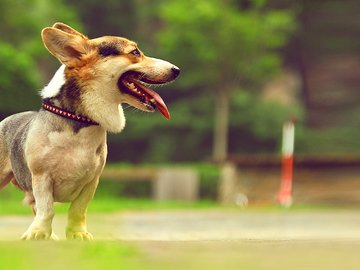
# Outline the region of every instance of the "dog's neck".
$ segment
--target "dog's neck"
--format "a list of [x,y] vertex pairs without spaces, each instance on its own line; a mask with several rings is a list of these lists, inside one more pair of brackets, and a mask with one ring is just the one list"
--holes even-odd
[[53,105],[64,111],[70,112],[75,115],[83,116],[97,123],[109,132],[118,133],[125,127],[125,116],[121,104],[117,104],[109,100],[105,101],[105,94],[98,91],[83,91],[74,78],[65,79],[65,67],[63,64],[57,71],[48,85],[40,92],[44,102]]

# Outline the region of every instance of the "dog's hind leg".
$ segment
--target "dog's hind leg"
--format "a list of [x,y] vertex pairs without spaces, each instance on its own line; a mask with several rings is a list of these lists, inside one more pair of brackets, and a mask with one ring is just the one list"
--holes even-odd
[[0,169],[0,190],[4,188],[7,184],[11,182],[11,181],[14,177],[12,171],[5,170],[1,171],[1,166]]
[[32,209],[34,215],[36,216],[36,210],[35,199],[33,195],[32,191],[29,191],[25,192],[25,198],[23,199],[23,203],[26,205],[30,206]]
[[99,180],[98,178],[87,184],[83,189],[79,195],[71,204],[68,214],[68,223],[66,229],[66,235],[67,239],[82,240],[92,240],[93,236],[87,230],[86,219],[86,215],[87,207],[89,203],[93,197],[97,187]]

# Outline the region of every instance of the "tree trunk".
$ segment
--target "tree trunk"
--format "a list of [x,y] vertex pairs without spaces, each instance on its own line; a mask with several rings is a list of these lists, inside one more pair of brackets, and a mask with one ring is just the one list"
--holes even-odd
[[229,94],[230,92],[228,87],[223,88],[216,92],[215,103],[214,129],[213,146],[213,160],[217,162],[222,162],[226,159],[228,152],[228,132],[229,126],[228,128],[229,118]]

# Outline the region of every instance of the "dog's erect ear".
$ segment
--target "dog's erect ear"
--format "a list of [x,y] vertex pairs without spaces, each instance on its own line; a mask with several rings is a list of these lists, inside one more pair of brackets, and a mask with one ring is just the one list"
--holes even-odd
[[76,34],[69,33],[52,27],[47,27],[42,30],[42,38],[45,46],[49,51],[52,54],[57,58],[65,65],[71,67],[82,66],[82,59],[90,50],[87,40],[80,35]]
[[56,23],[51,27],[59,29],[63,31],[71,34],[78,35],[84,38],[85,39],[87,39],[87,37],[81,33],[77,31],[71,27],[63,23],[59,22]]

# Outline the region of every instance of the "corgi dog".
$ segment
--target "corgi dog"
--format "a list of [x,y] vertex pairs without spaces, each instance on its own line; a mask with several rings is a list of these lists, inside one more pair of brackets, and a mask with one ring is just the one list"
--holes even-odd
[[107,132],[120,133],[126,124],[122,104],[126,103],[142,111],[151,112],[158,110],[169,120],[170,115],[165,103],[157,93],[150,89],[150,85],[159,85],[171,82],[177,78],[180,72],[179,68],[166,61],[145,56],[139,49],[136,43],[125,38],[113,36],[107,36],[91,39],[63,23],[56,23],[51,27],[44,28],[41,34],[43,42],[48,51],[59,60],[62,64],[46,87],[41,90],[42,106],[38,112],[25,112],[12,115],[0,122],[0,189],[11,182],[25,192],[25,202],[31,206],[35,215],[34,220],[21,238],[27,240],[57,239],[52,230],[52,222],[54,215],[53,202],[70,202],[66,230],[66,239],[92,240],[93,236],[87,229],[86,214],[88,204],[93,197],[106,161],[107,151],[106,136]]

